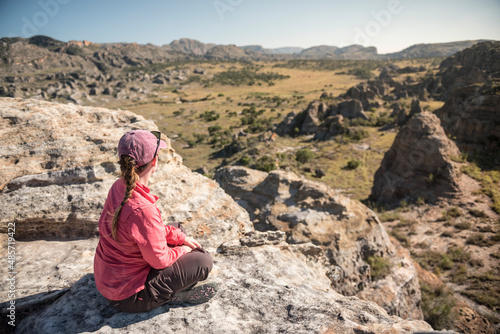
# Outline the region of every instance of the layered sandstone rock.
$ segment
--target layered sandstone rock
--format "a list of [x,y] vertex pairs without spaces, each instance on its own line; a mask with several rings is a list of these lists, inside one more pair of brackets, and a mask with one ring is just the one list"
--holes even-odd
[[[243,167],[224,167],[216,173],[215,179],[238,203],[248,211],[257,229],[265,230],[276,229],[285,232],[289,243],[296,244],[311,242],[325,250],[331,269],[332,288],[346,295],[356,295],[376,302],[389,312],[406,318],[421,319],[420,302],[420,293],[416,273],[408,254],[395,248],[375,214],[361,203],[338,194],[321,182],[309,181],[289,172],[275,171],[268,173],[253,170]],[[370,268],[366,261],[370,257],[384,257],[390,264],[390,274],[372,282]]]

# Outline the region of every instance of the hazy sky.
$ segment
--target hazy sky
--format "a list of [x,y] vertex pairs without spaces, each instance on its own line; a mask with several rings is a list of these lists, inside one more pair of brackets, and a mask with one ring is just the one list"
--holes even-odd
[[345,46],[355,44],[378,47],[379,53],[396,52],[416,43],[432,43],[476,39],[489,39],[500,40],[500,0],[328,0],[128,0],[0,0],[0,37],[27,36],[42,34],[64,41],[75,40],[89,40],[95,42],[136,42],[141,44],[150,43],[161,45],[180,38],[191,38],[206,43],[246,45],[259,44],[269,48],[288,46],[310,47],[317,45]]

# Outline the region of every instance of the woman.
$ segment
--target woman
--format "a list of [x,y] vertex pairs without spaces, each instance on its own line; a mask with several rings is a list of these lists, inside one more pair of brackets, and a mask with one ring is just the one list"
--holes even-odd
[[196,240],[187,236],[181,225],[176,223],[165,226],[162,221],[159,209],[154,204],[159,198],[149,192],[148,180],[155,171],[158,163],[158,150],[167,147],[158,131],[135,130],[126,133],[119,141],[118,152],[120,159],[121,176],[110,189],[99,222],[99,231],[100,237],[94,260],[94,272],[97,289],[116,309],[126,312],[146,312],[165,303],[199,303],[207,301],[216,293],[216,287],[213,282],[192,288],[197,282],[205,280],[212,268],[212,258]]

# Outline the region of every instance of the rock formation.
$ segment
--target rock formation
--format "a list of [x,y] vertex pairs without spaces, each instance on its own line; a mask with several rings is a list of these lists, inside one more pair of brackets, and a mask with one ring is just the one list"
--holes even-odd
[[[1,180],[3,187],[0,197],[0,205],[4,205],[5,213],[0,219],[0,232],[6,232],[8,222],[16,222],[16,238],[29,239],[44,237],[87,237],[96,235],[97,222],[109,188],[116,178],[119,170],[116,148],[119,139],[123,133],[133,129],[157,130],[154,123],[127,111],[112,111],[101,108],[84,107],[29,100],[1,98],[0,123],[3,130],[0,138],[3,144],[0,149],[1,161],[4,167]],[[182,159],[170,147],[162,152],[161,158],[166,166],[153,175],[151,190],[161,198],[158,204],[165,222],[182,221],[199,238],[204,239],[212,247],[216,247],[220,242],[237,236],[239,229],[251,226],[245,220],[245,212],[232,204],[232,200],[210,180],[198,174],[194,174],[182,164]]]
[[[20,289],[16,302],[20,317],[15,329],[22,333],[134,332],[147,333],[165,328],[175,331],[223,333],[253,331],[257,332],[360,333],[414,332],[432,330],[429,325],[419,320],[406,320],[390,315],[374,303],[340,295],[330,287],[333,273],[324,263],[323,249],[309,242],[293,245],[285,243],[285,233],[277,231],[254,232],[247,213],[239,206],[214,182],[184,167],[179,156],[171,148],[160,155],[161,167],[150,182],[151,191],[160,197],[158,204],[165,222],[178,221],[213,254],[215,266],[210,278],[219,283],[219,292],[210,303],[190,307],[187,313],[184,307],[162,307],[145,314],[123,314],[112,309],[96,290],[91,272],[95,238],[81,239],[93,234],[109,185],[116,177],[116,145],[122,133],[135,128],[157,130],[153,123],[129,112],[82,107],[29,100],[0,98],[2,140],[1,154],[6,173],[2,174],[4,187],[0,192],[0,204],[5,208],[1,223],[3,233],[7,222],[15,222],[19,237],[17,248],[18,274]],[[379,226],[371,219],[359,221],[352,219],[362,227],[371,222],[373,229]],[[391,250],[382,243],[382,249],[367,248],[368,252],[383,253]],[[7,295],[2,291],[2,316],[5,316]],[[361,207],[360,217],[368,217],[370,212]],[[331,204],[332,211],[341,208],[341,204]],[[81,238],[66,241],[68,236]],[[54,235],[60,240],[49,240]],[[0,271],[6,273],[6,265]]]
[[500,59],[500,42],[483,42],[458,52],[444,60],[440,65],[440,71],[438,75],[441,79],[442,84],[445,89],[444,95],[444,99],[448,98],[448,94],[460,88],[472,85],[483,85],[495,78],[498,81],[500,69],[499,57]]
[[[343,118],[350,119],[359,118],[365,120],[369,119],[363,110],[361,101],[354,99],[349,99],[341,102],[329,105],[321,100],[316,100],[310,103],[308,107],[298,114],[291,113],[277,126],[276,133],[282,136],[293,135],[317,134],[316,139],[328,139],[343,132],[337,129]],[[317,133],[321,127],[321,134]],[[331,127],[332,131],[328,131]]]
[[[421,319],[420,302],[420,293],[416,273],[408,254],[394,247],[375,214],[361,203],[338,194],[321,182],[310,181],[299,177],[291,172],[277,171],[266,173],[242,167],[224,167],[216,173],[215,179],[239,204],[247,210],[257,229],[264,230],[276,229],[285,232],[289,243],[298,244],[311,242],[325,250],[330,265],[332,286],[335,290],[347,295],[356,295],[376,302],[389,312],[406,318]],[[371,282],[370,266],[366,263],[369,257],[381,257],[391,262],[389,275]]]
[[278,232],[253,232],[245,237],[222,245],[214,256],[214,267],[210,278],[219,284],[219,292],[209,303],[186,307],[174,307],[164,306],[147,313],[133,314],[120,313],[109,306],[107,301],[96,291],[92,274],[84,275],[66,294],[44,310],[34,312],[21,322],[17,330],[23,333],[42,333],[73,333],[88,332],[111,333],[146,333],[161,330],[196,333],[240,333],[251,332],[274,333],[279,332],[296,333],[409,333],[432,330],[430,326],[421,320],[408,321],[388,314],[376,304],[353,297],[345,297],[331,289],[322,264],[315,259],[314,254],[318,252],[317,247],[311,244],[289,245],[284,242],[284,236]]
[[458,158],[463,151],[475,160],[488,166],[500,164],[500,104],[498,79],[500,71],[500,66],[497,61],[500,56],[500,42],[485,42],[458,53],[442,62],[438,78],[441,83],[442,97],[447,99],[444,106],[433,114],[422,113],[417,99],[413,101],[409,113],[398,104],[394,105],[393,115],[399,124],[408,123],[399,132],[391,148],[386,154],[375,176],[371,197],[374,201],[387,202],[396,202],[403,199],[414,199],[421,197],[431,202],[444,197],[456,197],[460,191],[460,172],[451,158]]
[[414,199],[421,197],[430,202],[434,201],[440,197],[452,197],[459,189],[459,183],[460,173],[459,169],[451,159],[451,157],[457,157],[461,154],[456,146],[446,135],[440,124],[439,119],[433,114],[425,112],[413,117],[398,133],[390,149],[385,155],[380,167],[375,174],[371,197],[374,201],[385,202],[395,202],[405,199]]
[[470,157],[487,165],[500,165],[500,97],[498,93],[500,89],[500,42],[485,42],[460,52],[444,61],[440,66],[443,85],[447,88],[445,94],[446,102],[444,106],[436,112],[446,133],[453,137],[461,151],[467,153]]

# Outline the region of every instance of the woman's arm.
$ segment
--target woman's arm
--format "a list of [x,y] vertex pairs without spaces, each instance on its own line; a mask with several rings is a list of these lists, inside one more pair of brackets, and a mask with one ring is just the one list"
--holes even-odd
[[[167,232],[161,220],[161,217],[155,207],[147,208],[140,211],[132,213],[129,217],[131,225],[131,234],[138,246],[141,252],[143,257],[153,268],[158,269],[166,268],[172,264],[181,256],[188,252],[185,247],[169,247],[167,244]],[[179,230],[184,237],[177,235],[179,242],[181,237],[184,243],[185,235]]]
[[178,246],[183,245],[185,240],[186,236],[180,229],[170,225],[166,225],[168,226],[165,226],[166,234],[166,240],[168,244],[172,245],[176,245]]

